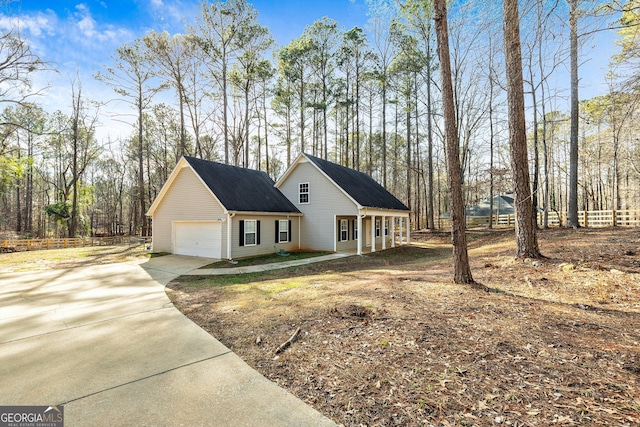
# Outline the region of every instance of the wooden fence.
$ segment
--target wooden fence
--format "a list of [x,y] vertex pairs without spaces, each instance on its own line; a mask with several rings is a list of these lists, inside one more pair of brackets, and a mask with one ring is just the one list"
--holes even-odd
[[0,240],[0,253],[4,253],[24,251],[73,248],[99,246],[126,245],[133,246],[138,245],[142,245],[149,242],[151,238],[145,238],[125,236],[114,236],[110,237],[65,238],[35,239],[19,239],[21,240],[12,239]]
[[[625,227],[640,227],[640,210],[603,210],[599,211],[578,211],[578,218],[580,226],[585,227],[610,227],[614,226]],[[511,214],[502,214],[491,217],[487,216],[470,216],[466,217],[466,223],[468,227],[484,226],[488,226],[490,219],[495,226],[515,226],[515,215]],[[556,227],[567,225],[567,212],[548,212],[548,225]],[[451,227],[451,218],[438,218],[439,228],[447,228]],[[537,217],[539,226],[543,226],[543,213],[539,212]]]

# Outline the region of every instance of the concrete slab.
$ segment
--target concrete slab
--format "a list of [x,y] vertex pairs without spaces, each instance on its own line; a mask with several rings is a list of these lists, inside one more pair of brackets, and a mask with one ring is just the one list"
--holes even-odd
[[86,427],[107,425],[124,426],[245,426],[249,427],[298,426],[336,426],[333,422],[290,394],[259,375],[232,352],[219,357],[127,384],[121,387],[65,404],[65,415],[74,420],[74,426]]
[[36,273],[0,274],[0,405],[32,405],[65,404],[65,425],[76,426],[110,425],[129,426],[156,425],[186,426],[251,425],[334,425],[331,421],[263,377],[216,340],[175,309],[164,292],[164,285],[177,276],[207,264],[213,260],[198,258],[167,256],[154,259],[144,264],[112,264]]

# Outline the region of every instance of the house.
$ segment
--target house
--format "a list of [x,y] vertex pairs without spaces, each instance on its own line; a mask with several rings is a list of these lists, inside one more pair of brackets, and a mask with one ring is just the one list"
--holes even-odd
[[182,157],[146,214],[152,217],[153,235],[153,251],[214,258],[239,258],[273,252],[297,250],[354,251],[360,255],[367,247],[371,251],[395,246],[397,241],[402,242],[404,232],[409,242],[409,209],[368,175],[307,154],[302,153],[275,184],[264,172],[187,157]]
[[[507,195],[498,195],[493,197],[493,215],[510,214],[515,215],[514,200],[513,196],[509,194]],[[490,216],[490,200],[487,199],[472,207],[467,207],[466,212],[467,216]]]
[[409,242],[409,209],[367,174],[330,162],[302,152],[275,185],[305,215],[301,224],[301,234],[304,238],[304,247],[337,252],[355,250],[359,256],[367,246],[373,252],[378,248],[385,249],[396,244],[396,230],[402,242],[403,229],[406,229],[406,237]]
[[146,214],[152,218],[153,251],[212,258],[238,258],[262,254],[280,250],[288,251],[299,247],[299,231],[301,212],[273,185],[273,181],[263,172],[207,161],[185,156],[181,158]]

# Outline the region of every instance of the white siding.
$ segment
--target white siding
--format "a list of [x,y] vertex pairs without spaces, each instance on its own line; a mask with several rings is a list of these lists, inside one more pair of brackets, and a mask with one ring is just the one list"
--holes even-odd
[[[336,216],[356,216],[358,212],[355,203],[348,197],[313,165],[307,162],[302,162],[293,169],[285,181],[283,181],[279,188],[294,204],[304,215],[301,228],[301,233],[304,238],[301,242],[301,248],[306,249],[333,251],[337,232],[334,223]],[[309,203],[301,204],[298,197],[299,184],[309,182]]]
[[[188,166],[179,171],[174,181],[154,213],[152,225],[153,229],[153,252],[172,252],[172,221],[216,221],[222,218],[226,218],[223,208],[201,181]],[[226,254],[226,227],[222,225],[222,255]]]

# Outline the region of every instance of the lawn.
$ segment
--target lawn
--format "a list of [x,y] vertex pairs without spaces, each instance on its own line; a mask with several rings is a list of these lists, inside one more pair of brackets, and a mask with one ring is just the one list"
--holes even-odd
[[[557,229],[540,232],[540,246],[547,260],[515,260],[513,231],[471,231],[469,236],[473,278],[493,291],[488,293],[468,286],[452,284],[451,250],[447,234],[415,234],[413,246],[282,270],[239,276],[231,283],[215,277],[181,277],[169,285],[168,293],[178,308],[267,377],[344,426],[493,425],[529,426],[540,425],[638,425],[640,421],[640,346],[640,234],[634,229],[576,230]],[[299,327],[302,331],[299,339],[280,355],[274,352]]]
[[291,252],[285,252],[282,254],[274,253],[241,259],[235,260],[232,263],[227,260],[218,261],[201,268],[207,269],[214,268],[226,268],[252,266],[259,265],[304,259],[320,256],[328,254],[328,252],[300,251],[293,251]]
[[73,267],[97,264],[104,264],[120,262],[142,261],[149,256],[143,245],[120,245],[116,246],[101,246],[48,250],[31,251],[0,254],[0,273],[38,271]]

